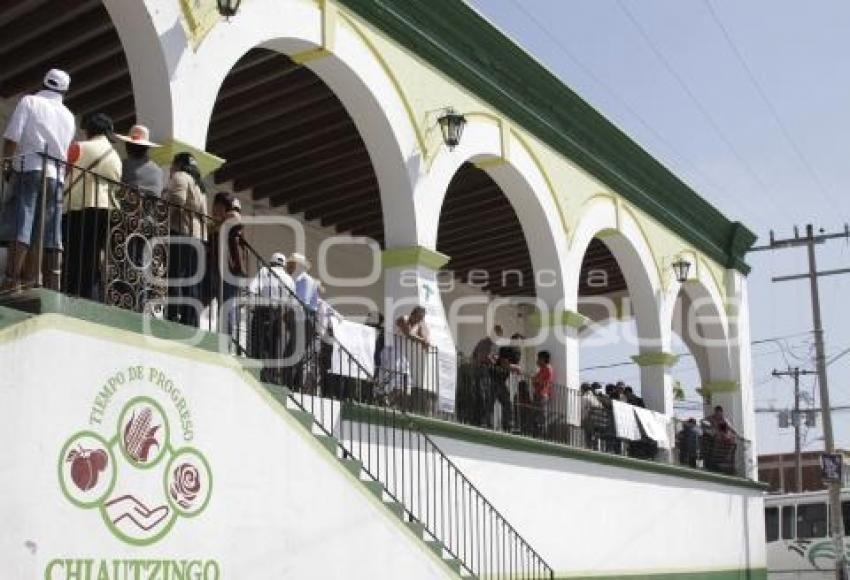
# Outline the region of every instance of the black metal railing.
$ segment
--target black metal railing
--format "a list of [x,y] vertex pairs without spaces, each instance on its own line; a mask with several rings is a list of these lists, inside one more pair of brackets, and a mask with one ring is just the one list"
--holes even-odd
[[[263,380],[288,388],[290,404],[313,415],[318,429],[337,439],[339,457],[360,462],[361,476],[380,484],[385,501],[396,502],[413,528],[440,547],[442,557],[455,560],[469,576],[495,578],[553,578],[552,569],[426,434],[413,425],[405,410],[433,409],[437,393],[437,350],[402,336],[391,335],[384,340],[398,356],[386,365],[357,360],[334,336],[330,317],[309,307],[293,293],[293,283],[281,265],[271,265],[244,239],[235,220],[223,221],[105,177],[94,171],[42,155],[42,178],[36,198],[43,211],[66,209],[61,220],[55,220],[56,234],[47,245],[44,223],[36,229],[37,244],[30,248],[30,263],[49,266],[41,276],[25,273],[21,278],[25,286],[45,286],[71,295],[221,333],[232,351],[246,357],[246,364],[256,366]],[[60,188],[43,178],[49,167],[67,174],[64,200],[59,196]],[[51,260],[51,244],[60,240],[65,250],[65,262]],[[362,411],[358,417],[344,417],[344,409]],[[21,179],[22,172],[16,170],[10,180]],[[2,189],[4,206],[10,190]]]
[[311,413],[320,429],[339,443],[339,456],[360,462],[363,476],[381,484],[385,501],[397,502],[409,522],[427,538],[440,543],[446,559],[456,559],[465,572],[476,577],[501,578],[553,578],[552,569],[438,446],[410,420],[405,408],[433,408],[437,390],[427,382],[427,372],[436,372],[435,350],[403,336],[390,335],[385,343],[405,356],[407,365],[367,365],[357,359],[334,337],[330,317],[314,311],[290,291],[284,280],[246,241],[249,262],[257,262],[258,277],[269,276],[273,283],[250,286],[238,301],[244,309],[249,338],[244,348],[249,357],[260,360],[262,378],[290,389],[289,399],[300,409]]

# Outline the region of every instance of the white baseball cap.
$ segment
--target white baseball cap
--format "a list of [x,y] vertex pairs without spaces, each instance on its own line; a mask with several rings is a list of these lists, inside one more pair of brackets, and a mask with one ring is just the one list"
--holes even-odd
[[67,92],[70,84],[70,76],[66,72],[59,69],[51,69],[45,75],[43,83],[46,88],[60,92]]
[[287,262],[286,257],[283,253],[277,252],[272,255],[270,261],[271,265],[284,266]]

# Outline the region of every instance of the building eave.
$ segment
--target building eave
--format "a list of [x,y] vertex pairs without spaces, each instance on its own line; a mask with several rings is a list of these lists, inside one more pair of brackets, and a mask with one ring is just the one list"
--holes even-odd
[[376,28],[506,116],[513,122],[583,169],[719,264],[746,274],[751,270],[743,259],[757,237],[741,223],[731,221],[563,83],[552,73],[464,2],[456,0],[337,0]]

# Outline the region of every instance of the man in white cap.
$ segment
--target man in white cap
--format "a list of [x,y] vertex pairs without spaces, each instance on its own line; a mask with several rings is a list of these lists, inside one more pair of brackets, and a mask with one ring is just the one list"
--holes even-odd
[[268,268],[264,267],[257,273],[251,282],[249,288],[250,293],[254,296],[267,299],[282,300],[286,300],[295,290],[295,285],[292,278],[286,270],[287,262],[286,256],[282,253],[276,252],[271,257]]
[[123,160],[121,182],[134,187],[144,194],[159,197],[163,189],[163,171],[155,162],[149,159],[149,150],[160,146],[150,141],[150,135],[147,127],[140,124],[132,126],[127,136],[115,134],[115,137],[125,143],[127,158]]
[[[35,94],[23,96],[9,119],[4,136],[2,157],[7,160],[16,154],[20,157],[4,163],[3,177],[10,180],[14,173],[14,184],[11,198],[7,202],[0,217],[0,240],[10,242],[4,289],[16,289],[20,287],[22,271],[28,250],[37,242],[41,212],[42,173],[46,176],[47,193],[43,243],[45,259],[43,264],[45,284],[57,290],[61,271],[61,226],[64,168],[67,152],[75,133],[75,123],[73,115],[63,103],[63,97],[70,87],[70,77],[66,72],[52,68],[44,78],[43,89]],[[46,152],[48,156],[46,161],[41,154]]]
[[285,269],[287,262],[285,255],[279,252],[273,254],[268,267],[262,267],[249,285],[250,297],[254,303],[251,309],[249,344],[248,351],[250,356],[263,362],[262,380],[278,383],[283,379],[283,372],[289,377],[289,372],[276,362],[288,356],[288,347],[290,334],[291,316],[286,316],[286,308],[294,288],[294,283]]

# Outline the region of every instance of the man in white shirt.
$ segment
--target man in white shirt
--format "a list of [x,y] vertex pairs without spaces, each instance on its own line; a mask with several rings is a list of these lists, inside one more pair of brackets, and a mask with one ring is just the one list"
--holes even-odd
[[[0,240],[10,242],[4,289],[20,288],[22,271],[28,250],[36,243],[40,229],[42,178],[46,176],[46,191],[43,247],[46,251],[43,266],[45,285],[58,290],[61,271],[61,249],[62,184],[67,151],[74,137],[75,129],[74,117],[63,103],[63,97],[70,85],[70,76],[63,71],[54,68],[45,75],[43,90],[22,98],[10,118],[4,135],[3,158],[7,160],[17,153],[17,157],[3,166],[4,178],[9,179],[14,175],[14,184],[11,197],[3,208],[0,218]],[[42,156],[46,151],[48,158]]]
[[315,312],[318,307],[318,282],[308,273],[309,263],[305,257],[299,253],[294,253],[290,256],[287,266],[287,270],[292,277],[295,283],[295,291],[298,298],[311,310]]
[[270,266],[261,268],[249,285],[250,294],[256,297],[279,300],[285,300],[289,298],[291,294],[295,292],[295,284],[292,278],[286,270],[287,261],[284,254],[279,252],[273,254],[270,260]]
[[261,268],[249,285],[249,295],[255,303],[251,306],[249,356],[263,361],[262,380],[278,384],[291,374],[283,364],[289,355],[289,346],[291,342],[292,314],[287,306],[292,304],[291,298],[294,288],[294,282],[285,269],[287,262],[285,255],[281,253],[273,253],[269,266]]

